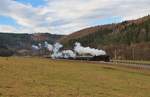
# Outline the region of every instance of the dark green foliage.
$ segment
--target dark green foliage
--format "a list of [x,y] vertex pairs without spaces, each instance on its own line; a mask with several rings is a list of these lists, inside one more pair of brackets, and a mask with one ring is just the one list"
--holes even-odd
[[0,45],[0,56],[2,57],[6,57],[11,56],[15,53],[13,51],[8,49],[5,45]]
[[4,33],[0,33],[0,45],[5,45],[10,48],[13,48],[18,49],[22,48],[26,49],[31,47],[32,44],[38,44],[38,43],[46,41],[50,43],[54,43],[55,41],[61,37],[63,36],[59,35],[54,35],[47,33],[43,33],[44,36],[48,37],[48,38],[38,41],[39,40],[35,40],[32,38],[33,34],[18,34]]

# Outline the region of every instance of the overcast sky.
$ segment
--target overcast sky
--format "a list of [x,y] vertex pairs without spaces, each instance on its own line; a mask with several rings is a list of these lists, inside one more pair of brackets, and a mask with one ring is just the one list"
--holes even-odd
[[120,22],[125,20],[134,19],[150,14],[150,0],[0,0],[0,32],[32,33],[37,32],[49,32],[53,34],[69,34],[75,31],[88,27],[98,25],[113,23]]

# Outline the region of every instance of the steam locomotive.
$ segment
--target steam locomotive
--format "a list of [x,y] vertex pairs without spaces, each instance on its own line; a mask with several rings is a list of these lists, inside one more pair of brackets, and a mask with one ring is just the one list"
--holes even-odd
[[77,60],[81,60],[92,61],[99,61],[110,62],[110,56],[108,55],[100,55],[98,56],[78,56],[75,58],[73,59]]

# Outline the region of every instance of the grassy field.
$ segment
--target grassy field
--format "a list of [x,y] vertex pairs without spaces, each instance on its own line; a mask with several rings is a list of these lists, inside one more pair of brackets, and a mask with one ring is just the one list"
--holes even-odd
[[9,58],[0,58],[0,97],[150,97],[150,71],[140,71],[133,69],[120,67],[108,66],[107,65],[90,63],[76,61],[54,60],[47,59],[41,58],[26,58],[13,57]]

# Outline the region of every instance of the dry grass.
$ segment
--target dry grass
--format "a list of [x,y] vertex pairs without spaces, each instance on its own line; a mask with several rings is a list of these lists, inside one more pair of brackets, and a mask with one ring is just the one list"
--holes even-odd
[[14,57],[10,58],[0,58],[0,97],[150,97],[150,73],[140,72],[129,69],[125,69],[118,67],[113,67],[96,64],[82,62],[70,61],[54,60],[39,58],[25,58]]

